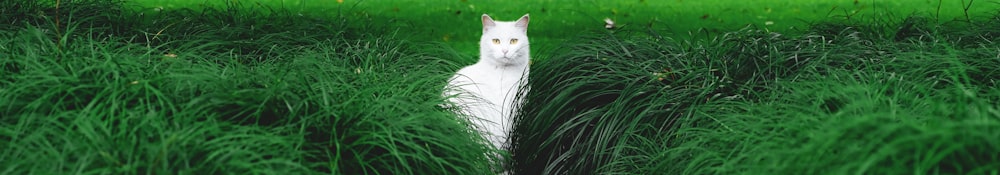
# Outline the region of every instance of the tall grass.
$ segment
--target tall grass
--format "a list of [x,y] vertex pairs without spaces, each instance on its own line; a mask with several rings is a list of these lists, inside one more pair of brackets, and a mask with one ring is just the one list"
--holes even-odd
[[569,44],[546,60],[535,63],[531,79],[532,93],[527,96],[527,104],[514,129],[514,166],[520,174],[991,174],[1000,173],[1000,146],[996,140],[1000,134],[996,76],[999,47],[994,41],[995,18],[968,22],[959,29],[933,24],[919,16],[911,16],[893,23],[854,23],[847,21],[817,23],[802,36],[788,36],[751,27],[698,41],[675,41],[654,31],[590,31],[589,35]]
[[[0,171],[4,174],[486,174],[492,165],[485,159],[490,150],[480,144],[482,140],[468,128],[467,122],[438,107],[442,101],[439,90],[448,76],[451,54],[423,52],[417,48],[440,46],[406,42],[389,35],[365,33],[367,26],[303,17],[257,14],[242,6],[200,11],[166,11],[148,19],[137,17],[134,11],[96,12],[115,20],[105,20],[101,17],[80,17],[74,13],[91,9],[119,9],[122,4],[111,1],[72,1],[60,5],[61,25],[48,13],[5,24],[0,45],[0,109]],[[35,6],[4,6],[5,10],[54,11],[53,7],[42,4]]]
[[[490,174],[500,165],[487,157],[496,154],[469,125],[469,121],[440,106],[445,80],[468,59],[449,46],[395,33],[395,27],[378,19],[346,15],[329,18],[304,15],[262,5],[230,1],[217,6],[151,11],[128,7],[121,1],[61,1],[57,10],[50,0],[0,4],[0,79],[0,174]],[[942,23],[917,15],[904,18],[852,20],[816,23],[801,35],[787,35],[752,26],[699,40],[676,40],[658,28],[625,27],[614,30],[587,31],[545,55],[535,55],[526,107],[515,119],[511,165],[516,174],[1000,174],[1000,113],[997,108],[1000,92],[997,87],[1000,46],[996,42],[1000,16]]]

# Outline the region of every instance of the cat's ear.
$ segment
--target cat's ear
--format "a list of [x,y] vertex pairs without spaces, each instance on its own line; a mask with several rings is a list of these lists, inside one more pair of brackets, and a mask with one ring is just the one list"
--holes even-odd
[[524,32],[528,31],[527,30],[528,25],[529,21],[529,16],[530,15],[526,14],[516,21],[515,26],[516,27],[520,29]]
[[494,20],[488,15],[487,14],[483,14],[482,16],[483,30],[484,33],[488,30],[496,26],[496,24]]

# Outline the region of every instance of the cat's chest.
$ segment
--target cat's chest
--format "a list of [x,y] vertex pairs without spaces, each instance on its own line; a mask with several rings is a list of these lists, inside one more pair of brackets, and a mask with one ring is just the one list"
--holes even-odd
[[501,97],[509,95],[513,92],[516,92],[518,86],[526,73],[525,68],[516,69],[512,68],[508,69],[501,69],[485,66],[470,66],[459,71],[455,78],[462,80],[463,85],[463,89],[475,92],[487,98],[494,97]]
[[524,68],[498,68],[486,66],[471,66],[468,68],[464,69],[459,73],[469,77],[481,83],[492,85],[503,86],[510,86],[516,84],[523,77],[524,73]]

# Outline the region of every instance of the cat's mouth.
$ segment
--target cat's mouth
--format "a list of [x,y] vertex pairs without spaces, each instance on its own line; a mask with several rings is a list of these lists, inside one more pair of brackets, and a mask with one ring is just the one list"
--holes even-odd
[[508,63],[513,62],[515,61],[514,56],[501,56],[501,60],[503,60],[503,61]]
[[514,59],[514,58],[518,56],[517,53],[510,53],[508,54],[499,54],[500,59],[501,58],[509,61]]

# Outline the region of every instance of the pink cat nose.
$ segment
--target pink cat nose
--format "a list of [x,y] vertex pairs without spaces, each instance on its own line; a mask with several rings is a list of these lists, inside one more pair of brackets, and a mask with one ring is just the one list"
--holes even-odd
[[508,51],[509,50],[506,49],[502,50],[502,52],[506,54]]

